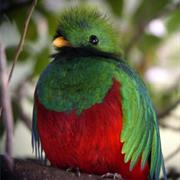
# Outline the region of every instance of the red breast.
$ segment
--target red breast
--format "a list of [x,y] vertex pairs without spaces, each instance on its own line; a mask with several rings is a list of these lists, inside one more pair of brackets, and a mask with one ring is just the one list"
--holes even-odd
[[95,174],[104,174],[108,172],[117,173],[121,174],[126,179],[148,180],[149,168],[147,163],[143,171],[140,166],[140,159],[132,171],[129,171],[129,163],[124,163],[124,156],[121,152],[122,144],[120,140],[120,136],[122,128],[122,119],[123,117],[121,105],[120,89],[120,85],[118,81],[115,80],[111,88],[108,92],[102,103],[93,105],[93,106],[85,110],[79,115],[76,114],[75,110],[68,112],[57,112],[47,109],[39,102],[36,96],[37,120],[37,124],[42,146],[47,157],[53,166],[59,167],[61,168],[78,167],[85,172]]

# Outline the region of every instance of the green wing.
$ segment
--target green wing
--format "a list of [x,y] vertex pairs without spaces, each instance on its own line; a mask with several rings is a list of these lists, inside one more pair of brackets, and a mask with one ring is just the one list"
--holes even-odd
[[163,169],[164,175],[166,178],[161,145],[156,113],[151,101],[150,97],[145,86],[143,82],[136,72],[135,72],[124,62],[121,59],[117,68],[115,77],[122,83],[121,90],[122,101],[123,115],[123,127],[120,139],[123,144],[122,153],[126,154],[125,155],[125,162],[130,161],[130,170],[132,170],[136,163],[139,158],[141,158],[141,163],[142,169],[150,156],[150,179],[159,179],[160,170]]

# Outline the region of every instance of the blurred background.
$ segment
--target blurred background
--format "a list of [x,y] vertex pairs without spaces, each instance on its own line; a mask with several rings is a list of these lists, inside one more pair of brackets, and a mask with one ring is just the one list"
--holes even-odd
[[[103,14],[107,14],[113,25],[119,32],[116,37],[120,39],[123,56],[129,63],[143,78],[149,90],[157,111],[159,119],[162,147],[165,159],[165,163],[169,173],[176,179],[180,174],[180,0],[101,0],[39,0],[32,15],[23,51],[20,55],[14,71],[10,85],[10,90],[12,101],[14,124],[13,157],[34,157],[31,146],[31,124],[33,101],[33,94],[36,83],[40,74],[44,68],[51,60],[49,57],[53,50],[51,43],[53,37],[58,23],[58,16],[60,12],[69,7],[82,4],[87,4],[100,10]],[[17,46],[21,36],[28,10],[33,0],[0,0],[0,42],[5,47],[8,66],[7,70],[9,73]],[[0,155],[4,150],[4,140],[5,138],[3,124],[0,118]]]

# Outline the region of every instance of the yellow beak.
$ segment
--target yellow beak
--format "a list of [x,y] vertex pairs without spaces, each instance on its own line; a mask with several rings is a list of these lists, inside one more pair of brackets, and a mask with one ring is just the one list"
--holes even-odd
[[64,37],[60,36],[62,37],[58,37],[54,39],[53,44],[56,48],[59,48],[67,46],[71,46],[69,42],[70,41],[65,40]]

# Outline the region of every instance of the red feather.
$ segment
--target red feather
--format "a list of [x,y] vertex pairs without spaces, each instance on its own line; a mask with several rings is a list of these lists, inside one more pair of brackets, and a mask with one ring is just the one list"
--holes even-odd
[[144,169],[141,170],[140,159],[132,171],[129,171],[130,162],[124,164],[124,156],[121,152],[122,146],[123,145],[120,140],[120,136],[122,128],[122,115],[120,91],[120,85],[118,81],[114,81],[113,85],[104,99],[102,103],[93,105],[91,108],[85,110],[79,115],[77,115],[74,109],[72,112],[57,112],[46,109],[38,100],[36,96],[37,120],[38,129],[43,149],[47,157],[53,166],[59,167],[61,168],[78,167],[84,172],[98,174],[104,174],[108,172],[121,174],[124,178],[129,180],[132,179],[144,180],[148,179],[149,171],[149,167],[147,163]]

